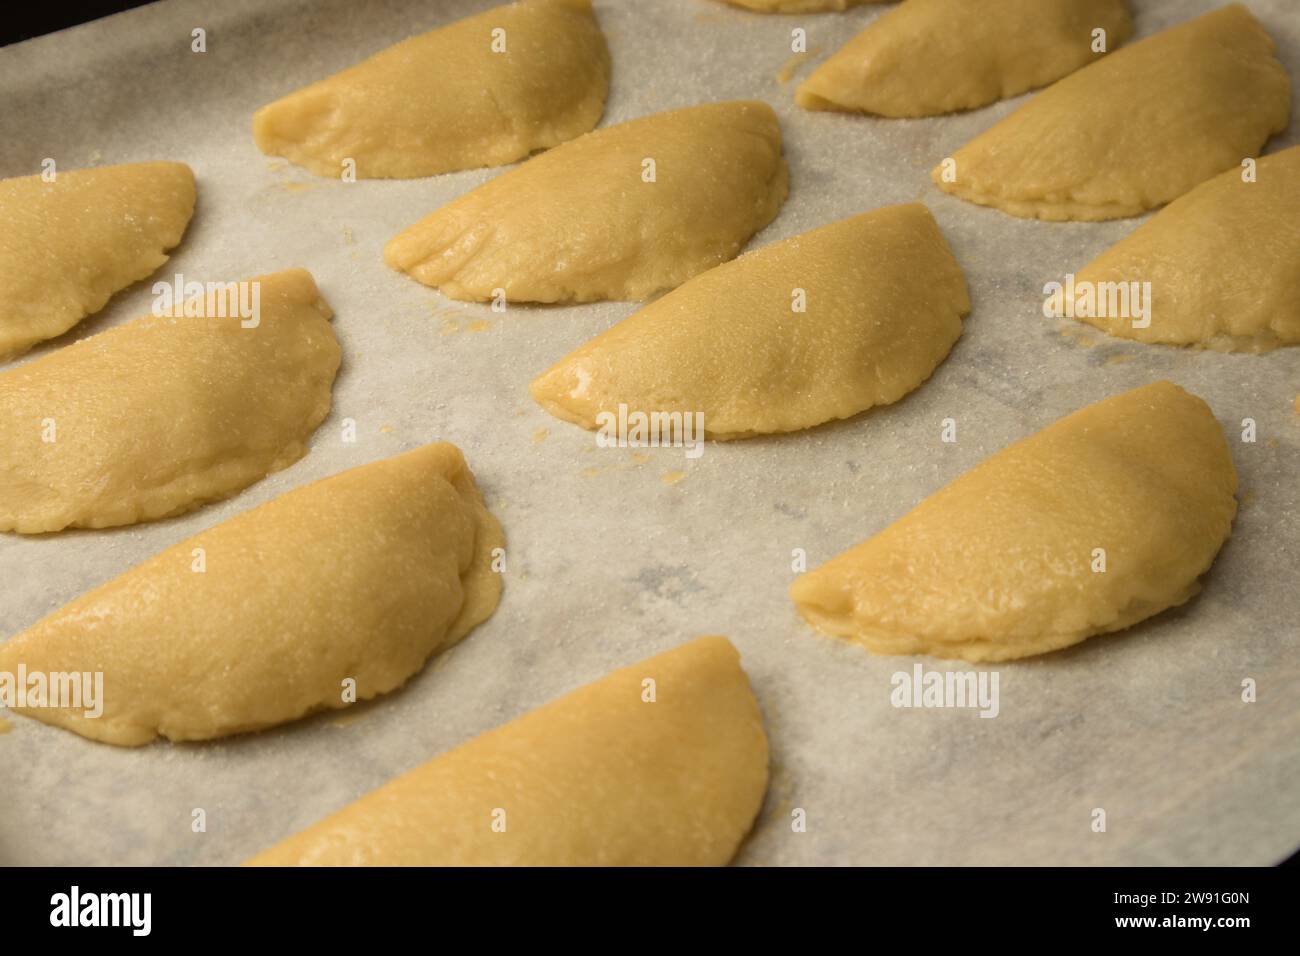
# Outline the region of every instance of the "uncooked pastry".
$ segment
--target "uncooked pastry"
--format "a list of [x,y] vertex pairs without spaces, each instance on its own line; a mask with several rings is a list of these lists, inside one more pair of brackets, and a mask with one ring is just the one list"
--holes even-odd
[[448,443],[435,443],[300,487],[180,543],[53,613],[0,646],[0,672],[103,673],[103,713],[91,718],[80,708],[29,707],[18,711],[98,741],[125,746],[145,745],[160,735],[175,741],[208,739],[277,725],[317,710],[346,707],[344,681],[354,681],[355,701],[365,700],[399,687],[435,653],[457,642],[495,610],[501,589],[500,575],[492,569],[493,550],[505,544],[500,526],[486,510],[460,450]]
[[964,278],[928,208],[915,203],[875,210],[766,246],[695,277],[566,356],[532,384],[532,396],[552,415],[594,430],[601,411],[617,415],[619,404],[644,412],[702,413],[706,436],[723,439],[802,429],[898,400],[928,378],[961,334],[961,317],[971,310]]
[[402,865],[651,866],[722,865],[730,861],[760,809],[767,781],[768,750],[761,715],[735,650],[726,638],[709,636],[619,670],[415,768],[249,861],[253,865]]
[[883,14],[826,61],[797,88],[795,99],[805,109],[863,111],[890,117],[922,117],[975,108],[1051,83],[1097,59],[1102,53],[1093,52],[1093,29],[1105,29],[1105,53],[1127,41],[1133,30],[1126,0],[959,0],[907,0]]
[[1237,477],[1222,430],[1206,403],[1168,382],[1159,382],[1095,403],[1006,448],[964,474],[879,533],[796,580],[790,592],[801,614],[819,630],[860,643],[877,654],[927,654],[976,662],[1016,659],[1067,647],[1093,635],[1122,629],[1191,598],[1229,533],[1236,510]]
[[750,236],[773,220],[789,191],[779,125],[773,109],[761,102],[733,101],[663,112],[594,132],[535,157],[440,208],[390,241],[384,251],[387,263],[454,299],[553,302],[648,298],[736,255]]
[[259,277],[260,315],[255,326],[235,313],[223,318],[150,314],[53,352],[0,375],[0,530],[39,534],[71,527],[102,528],[171,516],[230,495],[303,457],[307,439],[328,413],[341,353],[329,321],[331,313],[308,272],[294,269]]
[[283,156],[319,175],[340,178],[350,158],[357,178],[408,178],[510,163],[590,131],[602,117],[611,63],[604,37],[593,16],[590,0],[524,0],[476,15],[401,42],[341,72],[296,91],[258,110],[253,119],[254,140],[264,153]]
[[787,14],[802,13],[841,12],[856,6],[892,2],[892,0],[722,0],[726,3],[760,13],[782,13]]
[[1258,152],[1270,135],[1286,129],[1290,104],[1290,78],[1274,55],[1274,42],[1242,5],[1235,3],[1127,46],[1061,80],[966,145],[932,171],[932,177],[942,190],[974,203],[993,206],[1015,216],[1053,220],[1101,220],[1134,216],[1163,204]]
[[52,183],[37,175],[0,180],[0,361],[20,355],[39,342],[62,334],[86,317],[100,310],[114,293],[152,273],[168,259],[166,251],[179,244],[194,211],[196,193],[193,173],[187,165],[170,162],[150,162],[62,172],[56,171]]
[[1134,326],[1132,316],[1078,317],[1112,335],[1147,342],[1203,346],[1221,350],[1260,352],[1300,341],[1300,145],[1257,160],[1253,181],[1243,181],[1243,168],[1233,168],[1186,193],[1080,271],[1075,284],[1105,293],[1111,283],[1149,284],[1151,313]]

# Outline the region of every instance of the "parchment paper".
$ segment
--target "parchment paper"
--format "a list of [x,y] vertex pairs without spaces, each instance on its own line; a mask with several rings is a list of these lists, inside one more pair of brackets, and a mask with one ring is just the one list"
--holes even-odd
[[[790,29],[803,25],[819,61],[881,12],[789,17],[753,15],[709,0],[597,0],[615,66],[605,125],[664,109],[729,98],[765,98],[781,115],[793,188],[785,208],[752,248],[876,206],[918,199],[930,204],[969,280],[974,307],[961,340],[930,382],[895,406],[793,436],[712,445],[694,462],[677,449],[597,449],[593,435],[550,418],[528,398],[527,382],[564,353],[634,311],[633,302],[494,312],[450,301],[383,265],[383,242],[422,215],[499,173],[491,169],[412,181],[329,182],[257,152],[249,130],[253,109],[403,38],[492,5],[484,0],[167,1],[0,51],[0,176],[34,174],[47,156],[64,168],[165,158],[190,163],[200,182],[197,215],[169,265],[37,355],[147,312],[155,278],[242,278],[294,265],[310,268],[333,309],[344,358],[331,412],[305,459],[227,501],[176,520],[114,530],[0,539],[0,640],[175,542],[308,481],[442,437],[462,446],[510,540],[505,595],[496,616],[393,694],[358,708],[215,744],[114,749],[12,714],[0,743],[0,864],[233,864],[444,750],[614,669],[708,632],[733,638],[764,710],[774,755],[768,803],[738,861],[750,864],[1270,864],[1300,845],[1300,672],[1296,657],[1300,425],[1290,406],[1300,386],[1300,352],[1233,356],[1127,343],[1042,314],[1042,284],[1076,270],[1139,223],[1051,224],[1016,219],[944,196],[927,180],[930,167],[1022,102],[914,122],[806,113],[794,107],[782,67],[803,78],[812,63],[790,64]],[[1226,428],[1242,482],[1242,512],[1198,599],[1125,632],[1039,659],[1000,665],[1001,714],[984,720],[971,710],[903,710],[890,705],[891,676],[915,660],[874,656],[805,627],[787,597],[793,548],[805,548],[812,567],[876,531],[989,454],[1087,403],[1165,377],[1207,399]],[[1300,12],[1290,0],[1250,0],[1293,76],[1300,76]],[[1210,10],[1212,0],[1135,0],[1139,36]],[[957,419],[958,443],[940,442],[940,422]],[[189,51],[193,28],[206,28],[208,53]],[[1238,441],[1245,417],[1258,421],[1257,443]],[[1243,679],[1258,681],[1258,702],[1241,701]],[[341,441],[342,419],[356,419],[357,443]],[[1092,832],[1093,808],[1107,811],[1107,832]],[[807,832],[792,832],[792,809],[806,810]],[[193,809],[206,811],[207,832],[191,832]],[[1296,143],[1296,123],[1266,151]],[[963,668],[924,658],[927,669]]]

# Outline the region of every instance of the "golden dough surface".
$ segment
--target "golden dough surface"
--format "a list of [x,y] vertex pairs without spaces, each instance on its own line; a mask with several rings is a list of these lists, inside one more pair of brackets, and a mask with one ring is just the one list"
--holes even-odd
[[756,101],[731,101],[668,111],[598,130],[535,157],[449,203],[399,234],[384,248],[387,263],[454,299],[487,301],[501,288],[508,301],[553,303],[645,299],[735,256],[748,239],[775,217],[789,191],[779,124],[771,107]]
[[609,52],[588,0],[525,0],[497,7],[398,43],[339,73],[305,87],[256,111],[253,120],[254,139],[264,153],[282,156],[316,174],[339,178],[346,158],[355,161],[357,178],[411,178],[514,162],[537,150],[557,145],[593,129],[603,112],[610,74]]
[[1123,47],[1059,81],[954,153],[953,181],[946,181],[943,162],[930,175],[942,191],[1023,218],[1094,221],[1135,216],[1175,199],[1198,184],[1256,154],[1269,136],[1286,128],[1290,107],[1290,78],[1274,55],[1274,42],[1246,8],[1235,3]]
[[[495,611],[501,588],[500,576],[491,569],[492,549],[505,544],[500,526],[485,508],[466,463],[455,445],[438,443],[340,473],[289,492],[181,542],[51,614],[0,646],[0,672],[103,672],[103,714],[94,718],[75,708],[24,708],[18,712],[105,743],[137,747],[162,736],[175,741],[208,739],[273,726],[317,710],[343,707],[343,680],[354,679],[357,701],[394,690],[422,668],[429,656],[453,644]],[[196,551],[201,553],[205,570],[195,571]]]
[[975,108],[1046,85],[1096,60],[1101,54],[1092,52],[1094,28],[1106,29],[1106,51],[1114,50],[1133,33],[1127,0],[918,0],[907,0],[888,10],[823,63],[796,89],[796,102],[805,109],[860,111],[891,117],[922,117]]
[[[879,654],[926,654],[975,662],[1011,660],[1067,647],[1093,635],[1119,630],[1190,599],[1228,536],[1236,510],[1237,477],[1222,430],[1206,403],[1168,382],[1158,382],[1097,402],[1006,448],[947,485],[884,530],[796,580],[790,593],[800,613],[818,630],[857,642]],[[1105,571],[1096,571],[1097,549],[1104,549]]]
[[[768,777],[768,748],[760,711],[733,645],[724,637],[704,637],[617,671],[461,745],[404,774],[250,860],[252,865],[512,866],[652,866],[723,865],[731,860],[761,807]],[[654,702],[643,700],[645,680],[654,680]],[[504,810],[504,831],[493,830],[494,814]]]
[[1253,182],[1243,181],[1243,168],[1232,168],[1173,201],[1127,237],[1101,254],[1078,273],[1076,283],[1092,283],[1099,291],[1105,283],[1150,283],[1150,325],[1135,328],[1131,317],[1079,317],[1109,334],[1144,342],[1207,347],[1218,350],[1259,352],[1300,342],[1300,149],[1299,145],[1258,159]]
[[260,284],[260,322],[246,329],[239,317],[217,318],[148,314],[0,374],[0,530],[39,534],[71,527],[103,528],[171,516],[230,495],[303,457],[307,439],[328,413],[341,352],[329,321],[331,313],[308,272],[297,268],[253,279]]
[[196,191],[193,173],[184,163],[150,162],[59,172],[52,183],[37,175],[0,180],[0,361],[20,355],[39,342],[61,335],[87,316],[101,310],[114,293],[152,273],[168,259],[166,252],[181,241],[195,207]]
[[[531,384],[532,395],[550,414],[592,430],[602,412],[617,415],[619,403],[639,412],[702,413],[706,435],[722,439],[807,428],[898,400],[928,378],[961,334],[961,317],[971,309],[964,278],[928,208],[914,202],[864,213],[758,249],[695,277],[567,355]],[[802,290],[804,311],[795,312],[795,290]]]

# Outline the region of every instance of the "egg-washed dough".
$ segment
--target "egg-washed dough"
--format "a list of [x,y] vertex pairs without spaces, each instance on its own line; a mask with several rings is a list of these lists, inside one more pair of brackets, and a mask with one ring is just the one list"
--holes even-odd
[[1106,29],[1106,51],[1113,50],[1130,37],[1133,28],[1126,0],[906,0],[898,6],[887,11],[827,60],[799,86],[794,97],[799,105],[810,110],[864,111],[889,117],[923,117],[979,107],[1053,82],[1099,58],[1093,51],[1093,29]]
[[995,207],[1014,216],[1052,220],[1102,220],[1134,216],[1173,200],[1196,185],[1254,155],[1269,137],[1287,127],[1290,104],[1290,78],[1273,54],[1275,43],[1241,4],[1233,4],[1124,47],[1054,84],[952,155],[955,181],[944,182],[944,162],[931,172],[938,187],[967,201]]
[[102,528],[173,516],[232,494],[303,457],[307,439],[330,411],[332,383],[340,363],[340,350],[329,321],[332,314],[308,271],[292,269],[249,280],[260,283],[260,322],[248,328],[238,316],[223,318],[146,315],[0,374],[0,532],[41,533],[72,527]]
[[731,5],[762,13],[780,13],[784,14],[834,12],[842,12],[856,6],[892,2],[892,0],[721,0]]
[[[1168,382],[1159,382],[1095,403],[1006,448],[964,474],[879,533],[796,580],[790,593],[801,614],[818,630],[860,643],[878,654],[927,654],[976,662],[1016,659],[1067,647],[1096,634],[1116,631],[1190,599],[1230,532],[1236,508],[1237,477],[1222,430],[1205,402]],[[1097,549],[1104,549],[1105,571],[1095,571]]]
[[[504,295],[509,302],[584,302],[605,299],[645,299],[735,256],[747,240],[775,217],[789,191],[779,125],[771,107],[755,101],[732,101],[663,112],[600,130],[537,156],[447,204],[395,237],[384,249],[387,263],[454,299],[486,301]],[[651,168],[644,160],[653,160],[654,182],[645,181]]]
[[[282,156],[320,176],[341,177],[346,159],[354,160],[357,178],[409,178],[510,163],[590,131],[601,118],[608,88],[610,61],[605,39],[592,13],[590,0],[520,0],[403,41],[346,70],[300,89],[254,113],[253,138],[264,153]],[[497,41],[504,40],[504,52],[493,52],[494,30]]]
[[[926,380],[956,342],[970,304],[964,278],[928,208],[915,203],[871,211],[770,245],[704,273],[647,306],[565,357],[532,384],[532,396],[554,416],[594,430],[601,412],[617,415],[620,403],[641,412],[702,413],[706,436],[723,439],[802,429],[898,400]],[[793,312],[796,289],[803,291],[805,312]]]
[[20,355],[39,342],[61,335],[87,316],[101,310],[114,293],[149,275],[169,259],[165,252],[180,243],[194,210],[196,196],[195,179],[188,165],[170,162],[148,162],[55,173],[52,183],[37,175],[0,180],[0,362]]
[[1150,343],[1202,346],[1220,350],[1260,352],[1300,341],[1300,146],[1258,159],[1255,182],[1244,182],[1240,166],[1207,181],[1176,200],[1080,271],[1075,284],[1089,283],[1100,294],[1115,284],[1150,283],[1151,307],[1149,327],[1134,327],[1132,317],[1078,317],[1112,335]]
[[[417,767],[249,861],[252,865],[517,866],[654,866],[723,865],[731,860],[761,807],[768,776],[768,750],[761,715],[733,645],[724,637],[705,637],[617,671]],[[653,681],[654,700],[647,703],[647,681]]]
[[18,712],[104,743],[138,747],[160,736],[175,741],[202,740],[270,727],[318,710],[346,707],[344,681],[353,680],[357,702],[394,690],[422,668],[428,657],[454,644],[495,611],[501,588],[500,575],[492,569],[493,549],[505,545],[500,525],[487,511],[460,450],[448,443],[435,443],[300,487],[179,543],[41,620],[0,647],[0,671],[54,673],[103,672],[103,715],[88,718],[83,708],[24,708]]

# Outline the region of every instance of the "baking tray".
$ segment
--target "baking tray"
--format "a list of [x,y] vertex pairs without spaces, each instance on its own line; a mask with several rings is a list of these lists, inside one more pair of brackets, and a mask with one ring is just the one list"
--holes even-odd
[[[344,357],[331,412],[302,461],[223,502],[174,520],[107,531],[0,537],[0,640],[169,545],[298,485],[441,437],[461,445],[510,541],[505,593],[496,615],[395,693],[354,709],[216,743],[117,750],[11,714],[0,740],[0,864],[235,864],[435,754],[621,666],[709,632],[732,637],[762,705],[772,745],[772,780],[765,808],[737,861],[752,864],[1273,864],[1300,844],[1300,668],[1296,665],[1300,428],[1291,406],[1300,382],[1296,350],[1241,356],[1138,345],[1042,315],[1042,284],[1077,269],[1139,223],[1053,224],[1016,219],[942,195],[927,179],[930,167],[1022,102],[914,122],[803,112],[792,105],[793,84],[883,9],[793,17],[753,15],[710,0],[596,0],[615,64],[604,125],[702,101],[759,97],[780,113],[791,172],[791,198],[752,248],[882,204],[921,200],[931,207],[969,280],[974,307],[961,340],[930,381],[897,405],[803,433],[709,446],[697,460],[676,449],[600,449],[591,434],[548,417],[526,394],[529,380],[569,350],[634,311],[635,303],[492,310],[451,301],[384,266],[382,244],[424,213],[500,173],[490,169],[410,181],[329,182],[257,152],[249,131],[255,108],[403,38],[493,5],[487,0],[167,1],[0,50],[0,176],[33,174],[47,156],[64,168],[159,159],[187,161],[199,179],[199,206],[186,238],[159,276],[243,278],[290,266],[309,267],[331,305]],[[787,597],[793,548],[804,548],[813,566],[878,530],[999,448],[1090,402],[1165,377],[1207,399],[1226,429],[1241,480],[1241,514],[1198,599],[1124,632],[1041,658],[1000,665],[1000,714],[893,708],[891,676],[916,661],[873,656],[805,627]],[[1290,0],[1249,0],[1294,78],[1300,75],[1300,12]],[[115,296],[107,308],[37,355],[149,311],[151,278]],[[1212,9],[1210,0],[1134,0],[1139,37]],[[791,59],[790,30],[805,27],[813,59]],[[958,419],[958,443],[940,442],[941,421]],[[1256,419],[1258,441],[1238,442],[1242,418]],[[206,29],[207,53],[190,52],[191,30]],[[357,421],[356,444],[341,441],[342,419]],[[206,810],[207,832],[191,832],[193,809]],[[1242,702],[1243,679],[1257,681],[1258,701]],[[1107,832],[1093,832],[1093,808],[1107,810]],[[790,827],[793,809],[806,810],[806,833]],[[1295,124],[1266,151],[1296,143]],[[934,671],[969,666],[921,658]]]

